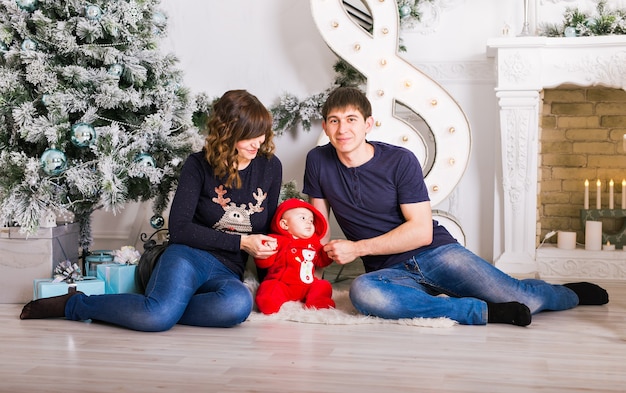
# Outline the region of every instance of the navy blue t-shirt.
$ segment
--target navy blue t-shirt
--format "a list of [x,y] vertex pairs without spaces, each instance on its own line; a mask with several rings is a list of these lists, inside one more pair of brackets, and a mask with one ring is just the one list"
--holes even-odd
[[[421,167],[415,155],[407,149],[378,141],[368,141],[374,148],[374,157],[359,167],[348,168],[340,161],[333,146],[329,144],[312,149],[307,155],[305,171],[303,192],[312,198],[326,199],[347,239],[355,241],[372,238],[388,232],[405,222],[399,205],[429,201],[428,190],[423,178]],[[406,260],[424,250],[456,242],[446,229],[433,219],[433,241],[430,245],[399,254],[367,256],[362,257],[366,271],[373,271],[389,267]]]

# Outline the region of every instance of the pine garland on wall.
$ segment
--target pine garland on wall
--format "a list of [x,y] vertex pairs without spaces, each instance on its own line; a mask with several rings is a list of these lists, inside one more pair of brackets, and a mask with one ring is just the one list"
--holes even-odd
[[564,19],[562,24],[545,24],[539,27],[538,31],[539,35],[554,37],[559,37],[564,36],[568,37],[589,36],[617,35],[626,34],[626,10],[618,9],[608,9],[606,0],[599,0],[594,13],[583,12],[578,8],[567,8],[564,14]]

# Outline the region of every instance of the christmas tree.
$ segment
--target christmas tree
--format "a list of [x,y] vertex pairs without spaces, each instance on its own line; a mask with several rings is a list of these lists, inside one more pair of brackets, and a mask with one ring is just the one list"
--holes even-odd
[[202,137],[192,121],[198,104],[181,84],[182,76],[174,55],[160,53],[157,43],[166,33],[167,17],[159,8],[159,0],[0,0],[0,214],[1,224],[21,227],[23,231],[31,233],[39,229],[41,217],[48,212],[72,215],[81,228],[80,245],[84,250],[91,244],[90,215],[97,209],[118,212],[129,201],[153,201],[154,219],[153,227],[158,228],[184,159],[190,152],[201,149]]

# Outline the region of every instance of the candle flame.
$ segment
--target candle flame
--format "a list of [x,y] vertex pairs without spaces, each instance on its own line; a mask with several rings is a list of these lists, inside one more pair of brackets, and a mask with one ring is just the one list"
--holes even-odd
[[614,185],[614,183],[613,179],[610,179],[609,185],[612,186]]
[[[589,182],[588,179],[586,179],[584,184],[585,186],[589,186]],[[626,179],[624,179],[623,182],[623,184],[626,184]]]
[[601,182],[599,178],[596,183],[599,188],[601,186]]

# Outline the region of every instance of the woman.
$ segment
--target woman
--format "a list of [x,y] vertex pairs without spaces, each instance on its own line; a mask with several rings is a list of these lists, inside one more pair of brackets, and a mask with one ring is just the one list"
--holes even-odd
[[274,150],[271,115],[257,98],[244,90],[233,90],[225,93],[215,104],[208,125],[209,131],[203,151],[191,154],[183,166],[170,212],[169,226],[170,244],[159,260],[146,287],[145,295],[125,294],[86,296],[80,292],[32,301],[24,307],[20,319],[63,317],[72,320],[98,320],[141,331],[165,331],[177,323],[196,326],[219,327],[230,327],[245,321],[253,307],[252,295],[242,281],[248,255],[258,258],[267,258],[275,253],[275,240],[266,234],[277,206],[282,178],[282,167],[279,159],[273,155]]

